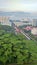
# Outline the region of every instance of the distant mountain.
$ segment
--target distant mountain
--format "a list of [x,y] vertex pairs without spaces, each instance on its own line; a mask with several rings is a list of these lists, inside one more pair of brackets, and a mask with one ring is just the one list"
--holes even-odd
[[7,16],[10,15],[8,16],[17,15],[27,15],[31,13],[23,12],[4,12],[0,11],[0,16],[4,16],[3,15]]
[[21,19],[22,17],[22,19],[26,17],[35,18],[37,18],[37,15],[33,13],[27,12],[18,12],[20,11],[16,12],[4,12],[0,11],[0,16],[12,16],[12,19]]

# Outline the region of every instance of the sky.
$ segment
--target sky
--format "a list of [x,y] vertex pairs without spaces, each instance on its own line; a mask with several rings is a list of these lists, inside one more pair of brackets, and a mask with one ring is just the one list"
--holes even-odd
[[0,11],[6,11],[10,12],[14,11],[18,11],[31,12],[37,12],[37,0],[0,0]]

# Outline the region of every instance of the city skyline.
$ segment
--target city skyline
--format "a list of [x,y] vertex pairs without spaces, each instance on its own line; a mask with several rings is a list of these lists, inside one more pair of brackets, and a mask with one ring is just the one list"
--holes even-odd
[[0,0],[0,11],[6,11],[10,12],[14,11],[18,11],[31,12],[37,12],[37,7],[36,9],[37,5],[37,0]]

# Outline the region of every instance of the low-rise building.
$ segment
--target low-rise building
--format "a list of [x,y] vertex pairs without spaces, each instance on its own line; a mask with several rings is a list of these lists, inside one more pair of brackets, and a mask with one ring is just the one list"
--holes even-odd
[[27,26],[27,27],[23,29],[28,31],[32,29],[32,27],[30,26]]

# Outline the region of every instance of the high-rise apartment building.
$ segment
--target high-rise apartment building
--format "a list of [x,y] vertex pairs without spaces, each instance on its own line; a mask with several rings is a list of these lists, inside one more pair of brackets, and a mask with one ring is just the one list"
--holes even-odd
[[0,22],[2,25],[6,25],[11,26],[11,22],[9,21],[9,17],[5,16],[0,16]]
[[32,26],[37,27],[37,19],[33,19],[32,24]]

